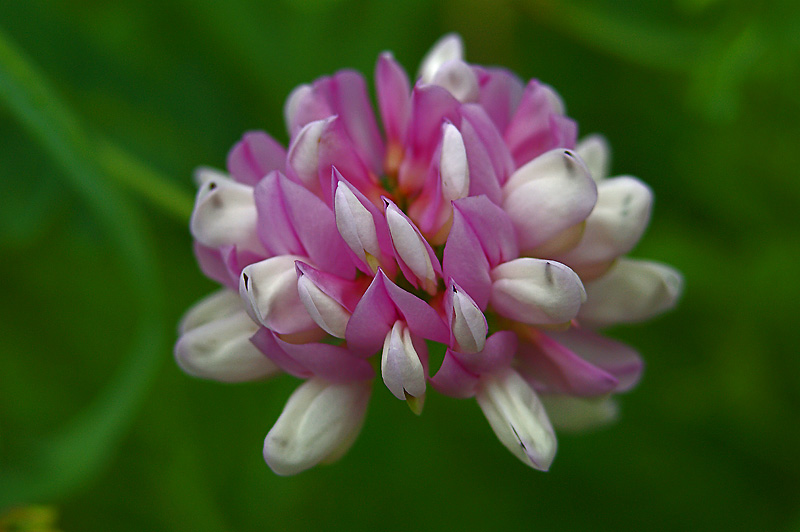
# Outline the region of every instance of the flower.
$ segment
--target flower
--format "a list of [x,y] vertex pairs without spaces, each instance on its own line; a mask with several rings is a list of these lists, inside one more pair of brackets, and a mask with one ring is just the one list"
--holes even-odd
[[420,414],[429,387],[454,398],[475,398],[498,438],[519,459],[535,469],[548,470],[556,453],[554,426],[575,429],[607,422],[617,415],[613,396],[636,386],[643,364],[634,349],[598,334],[597,328],[647,319],[674,306],[683,286],[680,274],[664,264],[624,257],[639,240],[650,218],[652,190],[633,176],[607,177],[609,147],[597,134],[577,142],[577,128],[554,89],[535,80],[525,84],[505,69],[466,64],[460,37],[447,34],[424,58],[415,85],[388,52],[378,58],[375,80],[381,128],[370,104],[366,81],[348,69],[293,90],[284,109],[291,142],[286,149],[264,132],[249,132],[230,150],[226,173],[202,167],[195,175],[199,190],[191,223],[196,255],[204,273],[225,287],[199,303],[184,318],[175,351],[178,364],[190,375],[226,381],[261,379],[283,372],[304,380],[265,439],[264,458],[276,474],[290,475],[342,456],[360,433],[377,370],[389,391]]

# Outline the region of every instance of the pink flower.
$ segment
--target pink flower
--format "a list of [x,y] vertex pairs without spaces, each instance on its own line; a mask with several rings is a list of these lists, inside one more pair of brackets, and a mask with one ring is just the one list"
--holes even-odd
[[[635,387],[643,366],[635,350],[597,334],[597,328],[647,319],[674,306],[681,291],[681,275],[666,265],[623,257],[639,240],[649,220],[653,192],[638,179],[627,176],[606,178],[609,149],[599,135],[576,142],[577,128],[554,89],[535,80],[525,84],[506,70],[467,64],[459,37],[449,34],[437,43],[423,61],[415,85],[388,52],[378,57],[376,87],[381,128],[371,107],[364,78],[345,70],[295,89],[286,101],[285,116],[291,139],[287,150],[264,132],[247,132],[229,153],[226,172],[198,169],[199,190],[191,227],[202,272],[226,287],[188,311],[175,352],[179,365],[190,375],[226,381],[261,379],[282,371],[307,381],[293,395],[264,443],[264,459],[277,474],[289,475],[342,456],[360,432],[377,367],[388,390],[419,414],[429,387],[452,397],[475,398],[501,442],[518,458],[535,469],[548,470],[557,449],[553,427],[582,428],[611,420],[617,412],[612,396]],[[438,346],[440,364],[429,361],[429,346]]]

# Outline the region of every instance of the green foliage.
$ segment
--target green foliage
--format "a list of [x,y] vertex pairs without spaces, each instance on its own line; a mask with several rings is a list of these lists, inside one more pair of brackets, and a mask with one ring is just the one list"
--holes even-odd
[[[438,3],[353,0],[257,1],[0,1],[0,230],[2,294],[0,306],[0,515],[13,505],[57,507],[62,530],[238,530],[367,529],[459,529],[611,530],[796,530],[800,511],[800,424],[800,363],[795,315],[800,296],[797,206],[800,202],[800,10],[793,3],[696,0],[654,3],[601,0],[448,0]],[[390,48],[412,74],[424,51],[447,30],[462,33],[471,62],[505,65],[526,77],[538,77],[560,91],[584,133],[604,132],[614,148],[613,171],[638,175],[654,188],[657,200],[653,223],[635,255],[671,262],[686,274],[687,290],[679,310],[652,323],[611,331],[643,352],[648,368],[641,386],[623,400],[621,421],[608,429],[585,435],[562,435],[554,469],[545,475],[523,468],[497,442],[475,404],[430,394],[421,418],[377,385],[364,432],[344,461],[290,478],[275,477],[260,459],[260,444],[296,383],[292,378],[232,386],[192,380],[170,361],[175,325],[184,309],[212,289],[194,264],[187,227],[195,165],[223,166],[227,149],[248,129],[266,129],[285,141],[282,102],[293,86],[347,66],[371,75],[378,52]]]

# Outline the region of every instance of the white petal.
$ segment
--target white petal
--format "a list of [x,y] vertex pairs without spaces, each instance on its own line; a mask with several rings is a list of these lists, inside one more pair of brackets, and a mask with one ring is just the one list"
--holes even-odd
[[440,163],[440,171],[442,186],[442,193],[445,200],[448,202],[468,196],[470,181],[466,150],[462,136],[456,127],[450,123],[446,123],[443,129],[443,139]]
[[344,339],[346,327],[351,314],[341,305],[323,291],[305,275],[301,275],[297,281],[297,288],[301,300],[312,319],[323,329],[333,336]]
[[468,103],[477,102],[480,94],[477,77],[470,66],[461,60],[451,60],[442,64],[432,79],[432,83],[446,89],[458,100],[463,103]]
[[371,382],[355,382],[343,384],[334,384],[315,378],[305,382],[290,397],[281,415],[265,439],[263,452],[265,460],[271,469],[279,475],[294,475],[330,458],[339,457],[344,453],[342,447],[353,442],[363,422],[370,394]]
[[190,223],[191,233],[198,242],[209,247],[216,247],[228,245],[235,245],[259,252],[262,248],[256,235],[257,214],[253,192],[254,188],[220,176],[205,182],[198,192]]
[[240,302],[239,311],[231,315],[210,321],[193,328],[182,334],[175,347],[175,355],[178,365],[189,375],[226,382],[240,382],[263,378],[278,373],[279,369],[252,344],[249,339],[260,328],[244,311]]
[[345,183],[339,182],[336,189],[334,202],[336,222],[339,233],[350,248],[363,262],[368,263],[367,253],[379,260],[381,255],[374,219],[372,215]]
[[209,167],[202,166],[197,168],[196,168],[193,174],[193,179],[198,188],[200,188],[209,181],[222,179],[223,180],[231,179],[227,174],[217,169]]
[[465,353],[477,353],[483,350],[488,332],[488,325],[484,314],[467,293],[453,287],[453,317],[451,327],[456,343],[456,350]]
[[580,310],[578,317],[583,321],[594,326],[602,327],[618,323],[629,323],[643,321],[674,307],[682,291],[683,279],[679,272],[669,266],[655,262],[621,258],[608,273],[596,280],[586,284],[587,300]]
[[521,258],[498,265],[490,273],[493,280],[490,303],[498,313],[514,320],[529,324],[559,324],[568,322],[574,318],[586,296],[583,286],[577,274],[563,264],[553,261],[529,258]]
[[595,181],[600,182],[608,176],[610,164],[610,147],[606,139],[602,135],[595,134],[586,137],[579,142],[575,150],[585,163]]
[[582,431],[600,427],[617,419],[619,409],[616,401],[607,397],[600,399],[579,397],[564,395],[548,395],[541,398],[552,423],[558,430],[575,431]]
[[381,363],[382,378],[388,389],[398,398],[402,400],[406,400],[406,394],[416,397],[424,396],[426,386],[425,372],[418,355],[412,343],[409,330],[402,321],[397,321],[387,335],[384,342]]
[[435,292],[436,280],[436,274],[424,239],[405,217],[399,211],[397,207],[392,204],[386,207],[386,218],[395,250],[398,256],[422,283],[426,290]]
[[569,150],[557,149],[546,152],[515,171],[503,188],[503,208],[508,214],[515,226],[521,250],[525,252],[542,245],[565,230],[582,222],[589,216],[597,200],[597,188],[586,167],[577,155]]
[[622,176],[605,180],[598,184],[598,199],[594,209],[587,219],[585,229],[578,245],[569,252],[558,257],[562,261],[574,267],[611,261],[629,252],[640,239],[649,221],[653,198],[651,188],[634,177]]
[[461,38],[456,34],[448,34],[437,41],[423,59],[421,65],[419,73],[419,77],[423,83],[431,83],[441,66],[448,61],[459,60],[463,60],[463,44]]
[[326,126],[333,119],[329,118],[310,122],[305,125],[293,139],[287,154],[287,163],[295,172],[305,187],[311,190],[317,190],[320,186],[318,172],[318,155],[320,138]]
[[543,405],[529,385],[514,370],[508,369],[502,373],[484,377],[479,385],[476,398],[483,412],[501,443],[523,462],[536,469],[547,471],[555,457],[557,446],[555,435]]
[[240,279],[240,294],[245,302],[245,308],[250,316],[257,322],[278,333],[287,334],[308,330],[316,326],[300,298],[297,287],[297,275],[294,262],[302,257],[290,255],[281,255],[252,264],[243,269]]
[[238,293],[228,289],[221,289],[204,298],[191,307],[184,315],[179,325],[179,333],[181,334],[217,319],[226,317],[244,309],[243,303]]

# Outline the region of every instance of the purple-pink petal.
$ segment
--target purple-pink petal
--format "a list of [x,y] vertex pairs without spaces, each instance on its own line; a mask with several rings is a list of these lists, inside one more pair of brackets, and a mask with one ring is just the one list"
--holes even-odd
[[227,160],[227,169],[231,176],[236,180],[242,183],[254,186],[266,175],[273,170],[283,171],[285,166],[286,150],[274,138],[262,131],[251,131],[244,134],[241,140],[230,150]]
[[474,67],[477,73],[480,90],[479,104],[486,112],[499,131],[505,131],[522,98],[525,88],[524,83],[514,74],[506,69],[498,68],[490,68]]
[[586,328],[573,327],[563,332],[550,332],[546,334],[588,362],[612,374],[619,382],[614,392],[624,392],[629,390],[637,384],[641,376],[644,364],[639,354],[630,346],[600,335]]
[[451,397],[460,398],[469,398],[475,395],[477,385],[479,380],[479,376],[468,371],[456,358],[453,352],[448,350],[445,355],[442,365],[434,376],[429,379],[430,383],[438,392]]
[[[481,310],[485,310],[490,298],[492,281],[489,274],[491,267],[478,237],[464,215],[457,207],[453,209],[453,222],[444,251],[443,260],[443,270],[445,278],[451,278],[467,292]],[[455,206],[459,202],[454,202]]]
[[532,342],[521,343],[518,353],[519,361],[518,371],[538,392],[545,393],[567,394],[581,396],[600,396],[611,392],[618,386],[618,380],[608,372],[588,362],[560,343],[543,334],[539,334],[534,337]]
[[410,83],[406,72],[394,59],[390,53],[384,53],[379,57],[376,67],[375,82],[378,103],[383,124],[387,139],[390,145],[403,143],[410,110]]
[[473,230],[487,258],[491,267],[517,258],[519,254],[514,228],[511,220],[503,209],[483,196],[471,197],[473,196],[454,201],[454,209],[460,213]]

